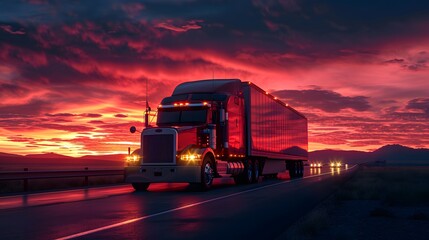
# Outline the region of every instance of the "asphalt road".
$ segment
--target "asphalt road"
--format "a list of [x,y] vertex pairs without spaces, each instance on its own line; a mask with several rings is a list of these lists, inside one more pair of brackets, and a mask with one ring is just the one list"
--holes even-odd
[[275,239],[283,234],[287,227],[331,194],[357,167],[349,166],[348,170],[324,168],[320,171],[307,168],[303,179],[290,180],[287,174],[280,174],[280,180],[269,179],[252,185],[235,185],[230,178],[217,179],[212,190],[205,192],[194,192],[188,189],[188,184],[152,184],[147,192],[134,192],[129,185],[121,186],[24,195],[0,198],[0,239],[171,239]]

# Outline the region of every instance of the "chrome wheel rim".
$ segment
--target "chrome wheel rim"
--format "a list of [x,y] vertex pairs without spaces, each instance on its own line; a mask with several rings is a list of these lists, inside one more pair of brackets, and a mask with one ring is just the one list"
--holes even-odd
[[251,162],[249,160],[248,165],[247,177],[249,182],[253,181],[252,180],[252,173],[253,171]]
[[257,162],[258,164],[257,160],[254,165],[255,179],[255,181],[258,181],[259,175],[259,170]]
[[211,183],[213,179],[213,170],[210,164],[211,163],[206,163],[205,166],[204,171],[205,177],[205,181],[206,185],[211,185]]

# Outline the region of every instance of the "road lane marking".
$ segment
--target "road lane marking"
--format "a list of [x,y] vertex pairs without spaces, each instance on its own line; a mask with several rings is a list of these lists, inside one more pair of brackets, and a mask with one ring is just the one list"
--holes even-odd
[[[224,199],[251,192],[257,191],[263,189],[276,186],[287,183],[294,182],[299,180],[306,179],[323,176],[325,175],[332,174],[332,172],[327,172],[325,173],[316,175],[312,175],[297,179],[290,180],[263,186],[242,191],[206,200],[199,202],[194,203],[171,209],[152,214],[136,218],[101,227],[90,230],[85,231],[70,235],[58,238],[55,240],[64,240],[71,239],[83,236],[102,231],[118,227],[140,221],[146,219],[185,209],[204,204]],[[358,165],[355,165],[343,171],[348,171],[356,167]]]

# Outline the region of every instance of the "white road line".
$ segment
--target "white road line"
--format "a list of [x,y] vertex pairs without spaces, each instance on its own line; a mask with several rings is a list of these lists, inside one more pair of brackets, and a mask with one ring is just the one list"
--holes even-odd
[[[332,174],[332,172],[322,173],[324,174],[313,175],[309,176],[298,179],[290,180],[268,185],[246,190],[239,192],[207,200],[190,204],[164,211],[153,214],[131,219],[113,224],[81,232],[56,239],[57,240],[64,240],[71,239],[83,236],[102,231],[114,228],[132,223],[146,219],[169,213],[177,211],[212,202],[228,198],[246,193],[252,192],[267,188],[276,186],[287,183],[293,182],[298,180],[311,178],[318,177],[325,175]],[[358,165],[354,165],[346,170],[347,171],[352,169]]]

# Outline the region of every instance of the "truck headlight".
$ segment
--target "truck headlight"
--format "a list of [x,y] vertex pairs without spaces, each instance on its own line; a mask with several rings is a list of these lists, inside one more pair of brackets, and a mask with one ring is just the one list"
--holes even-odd
[[200,154],[192,153],[186,153],[181,155],[180,156],[180,160],[187,162],[188,164],[190,163],[197,164],[201,162],[201,156]]
[[126,162],[128,166],[138,165],[139,164],[139,160],[140,160],[139,156],[135,155],[130,155],[126,157]]
[[182,154],[180,157],[181,160],[186,161],[191,161],[191,162],[193,161],[200,160],[201,156],[202,155],[196,154]]

